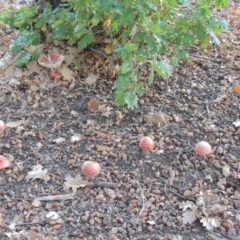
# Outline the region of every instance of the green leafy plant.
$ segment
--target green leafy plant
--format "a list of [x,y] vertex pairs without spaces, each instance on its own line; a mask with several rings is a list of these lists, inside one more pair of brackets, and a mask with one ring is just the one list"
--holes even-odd
[[173,67],[178,65],[179,60],[186,60],[188,57],[186,47],[197,42],[205,49],[211,42],[219,45],[220,42],[216,34],[220,33],[222,29],[227,28],[226,22],[212,15],[212,9],[216,8],[220,8],[228,5],[228,0],[142,0],[122,0],[118,1],[106,0],[69,0],[67,4],[60,6],[52,11],[49,5],[45,7],[42,13],[38,14],[37,8],[22,8],[18,10],[4,10],[1,14],[0,20],[12,27],[18,28],[21,34],[11,43],[11,53],[17,54],[16,61],[17,66],[22,66],[32,59],[36,59],[36,53],[29,53],[24,51],[24,47],[30,45],[36,45],[40,43],[40,32],[49,31],[52,39],[65,40],[71,45],[77,45],[81,50],[94,43],[96,37],[99,32],[103,33],[112,40],[113,54],[117,59],[121,59],[121,63],[116,81],[115,102],[121,105],[126,105],[130,109],[134,109],[138,103],[138,99],[144,92],[147,83],[140,81],[141,72],[137,63],[143,64],[147,62],[150,66],[148,81],[149,84],[153,83],[156,73],[164,79],[167,79],[171,74]]

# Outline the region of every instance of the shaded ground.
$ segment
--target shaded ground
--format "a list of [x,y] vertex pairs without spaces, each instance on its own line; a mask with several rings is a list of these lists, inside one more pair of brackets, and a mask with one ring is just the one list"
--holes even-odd
[[[0,111],[1,119],[9,124],[6,130],[0,133],[1,139],[0,153],[12,160],[12,167],[0,171],[0,227],[1,239],[24,239],[141,240],[236,239],[240,239],[240,189],[239,185],[240,173],[240,94],[232,91],[233,87],[240,84],[240,21],[240,10],[237,4],[232,4],[230,8],[219,13],[231,23],[231,30],[223,32],[220,38],[222,42],[220,47],[212,46],[203,51],[197,46],[190,50],[191,56],[188,62],[182,62],[168,81],[163,81],[156,77],[155,82],[141,99],[138,109],[132,111],[116,106],[112,100],[114,88],[114,73],[108,60],[102,55],[90,50],[83,53],[76,53],[76,50],[57,43],[40,46],[39,51],[60,52],[67,56],[62,68],[63,80],[54,80],[50,79],[48,70],[42,68],[35,63],[30,63],[24,71],[14,67],[8,48],[14,33],[1,25],[0,36],[3,40],[0,46],[0,57],[1,79]],[[93,160],[99,162],[102,168],[101,172],[94,180],[83,177],[80,170],[82,163],[87,160]],[[206,157],[196,156],[192,148],[199,140],[207,140],[213,146],[213,153]],[[138,145],[139,139],[143,134],[154,138],[155,148],[150,152],[142,152]],[[34,176],[29,177],[29,173],[37,164],[49,172],[34,172]],[[94,98],[101,107],[97,112],[87,103]],[[46,214],[53,211],[58,214],[59,219],[49,219]],[[74,60],[81,64],[81,69],[74,68],[70,63]],[[44,196],[56,196],[56,199],[40,199]],[[77,179],[69,181],[69,175]],[[62,200],[63,195],[71,199]],[[68,188],[67,182],[74,188]],[[81,176],[84,183],[77,176]]]

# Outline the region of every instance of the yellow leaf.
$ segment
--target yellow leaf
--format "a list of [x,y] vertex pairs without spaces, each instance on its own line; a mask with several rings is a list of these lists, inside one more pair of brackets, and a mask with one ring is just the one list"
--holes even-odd
[[235,85],[232,91],[235,93],[240,93],[240,85],[236,85],[236,87]]
[[47,31],[47,27],[46,24],[44,24],[41,29],[42,32],[46,32]]
[[113,51],[113,46],[111,45],[106,45],[105,49],[104,49],[106,54],[111,54]]
[[103,23],[104,28],[105,27],[109,27],[111,24],[111,19],[107,18],[106,18]]

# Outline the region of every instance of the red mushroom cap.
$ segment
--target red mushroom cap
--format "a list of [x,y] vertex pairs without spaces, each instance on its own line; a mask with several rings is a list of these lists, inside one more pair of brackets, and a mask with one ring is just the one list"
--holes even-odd
[[146,150],[152,150],[154,148],[154,144],[153,140],[149,137],[145,136],[146,137],[142,137],[140,140],[139,145],[141,149]]
[[5,130],[6,126],[4,122],[1,120],[0,121],[0,131],[1,131]]
[[88,161],[84,162],[81,168],[82,173],[86,176],[89,177],[93,177],[97,176],[100,172],[101,168],[98,162],[92,161]]
[[59,71],[55,70],[52,72],[51,73],[51,77],[55,79],[61,79],[62,77],[61,73]]
[[43,55],[39,57],[38,61],[39,65],[40,65],[47,68],[51,69],[60,67],[64,59],[64,56],[60,54],[50,54],[47,56]]
[[9,160],[5,157],[1,155],[0,156],[0,169],[2,169],[6,168],[10,166],[10,164]]
[[212,151],[211,145],[207,142],[205,141],[201,141],[196,144],[194,149],[196,153],[197,154],[201,156],[204,156],[210,154]]

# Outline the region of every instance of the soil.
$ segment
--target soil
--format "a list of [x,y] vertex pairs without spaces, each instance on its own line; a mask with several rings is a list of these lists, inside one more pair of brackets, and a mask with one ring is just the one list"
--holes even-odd
[[[49,52],[60,53],[65,56],[65,61],[59,70],[63,77],[59,80],[50,78],[50,70],[40,66],[34,61],[21,70],[14,65],[14,57],[9,52],[9,46],[16,33],[2,24],[0,30],[0,73],[0,117],[8,127],[0,133],[1,140],[0,153],[11,161],[11,166],[0,170],[0,239],[5,240],[10,239],[105,240],[211,240],[240,239],[240,91],[236,90],[240,84],[240,5],[232,2],[229,7],[217,13],[229,22],[231,28],[220,34],[221,46],[212,45],[203,50],[197,45],[189,48],[190,56],[188,61],[180,62],[169,79],[165,81],[156,76],[154,82],[140,99],[138,108],[131,111],[124,107],[117,106],[113,100],[115,73],[111,62],[103,53],[102,49],[90,49],[80,52],[59,42],[43,43],[38,50],[42,53]],[[97,161],[101,166],[101,173],[92,179],[81,174],[81,166],[86,160]],[[200,141],[208,141],[212,147],[212,153],[206,156],[198,156],[194,151],[194,145]],[[142,136],[149,136],[155,141],[153,150],[140,150],[139,141]],[[143,78],[148,75],[148,66],[142,66]],[[72,61],[77,61],[81,67],[73,66]]]

